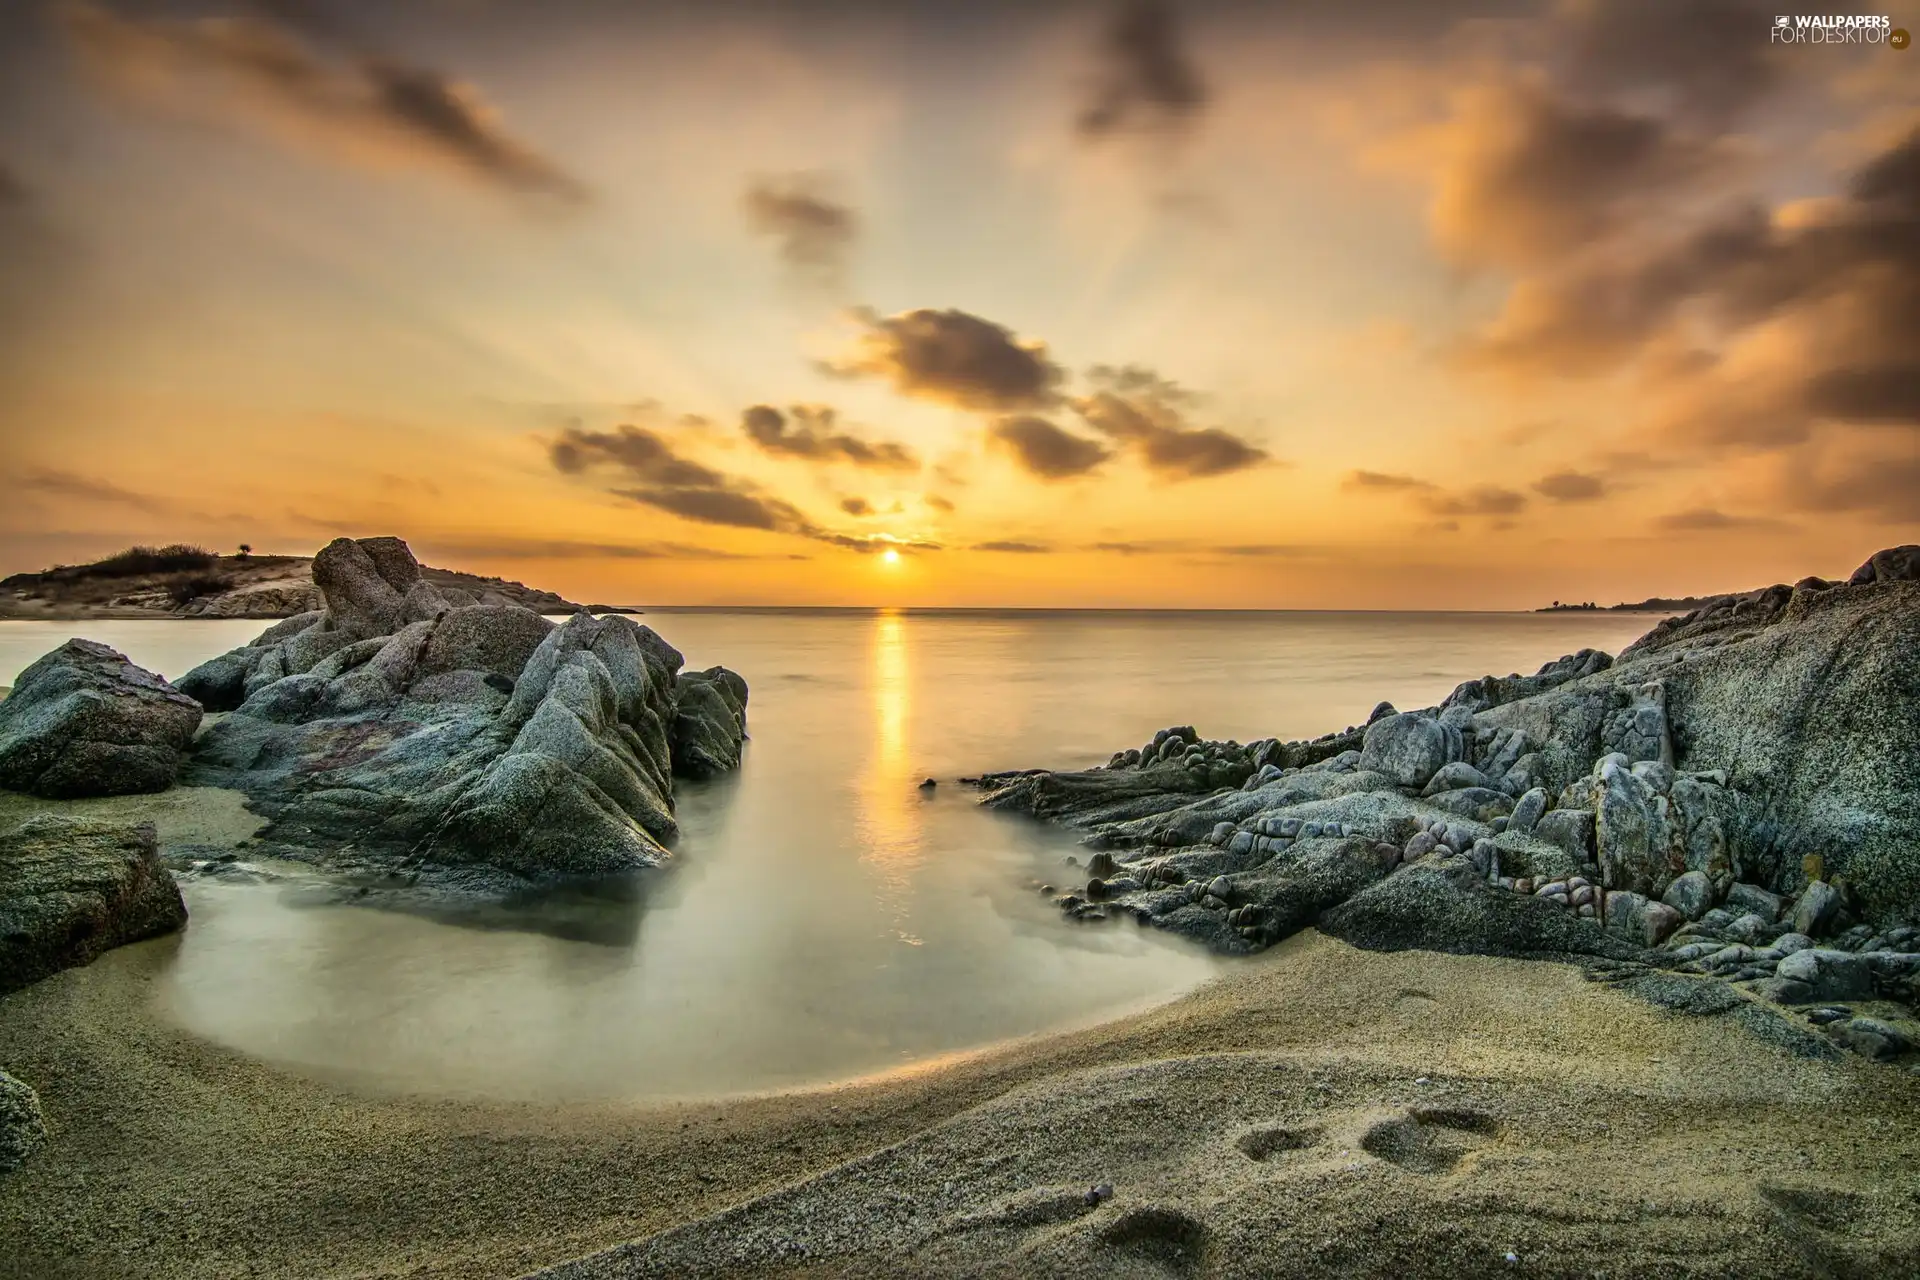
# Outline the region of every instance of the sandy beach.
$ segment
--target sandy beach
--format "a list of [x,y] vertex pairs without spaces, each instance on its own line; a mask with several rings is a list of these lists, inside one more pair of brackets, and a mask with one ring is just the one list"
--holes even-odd
[[[667,1106],[513,1106],[360,1095],[290,1075],[188,1036],[155,1013],[152,987],[176,937],[127,947],[0,1001],[0,1060],[38,1089],[53,1133],[44,1150],[0,1189],[8,1277],[512,1277],[665,1231],[647,1247],[565,1268],[564,1276],[776,1273],[813,1263],[833,1274],[947,1273],[1553,1275],[1903,1275],[1920,1259],[1920,1079],[1851,1055],[1807,1059],[1753,1033],[1771,1013],[1688,1016],[1592,981],[1577,966],[1408,952],[1368,953],[1306,933],[1183,999],[1120,1022],[827,1091]],[[1087,1207],[1085,1190],[1104,1182],[1113,1196]],[[763,1196],[750,1215],[715,1215]]]

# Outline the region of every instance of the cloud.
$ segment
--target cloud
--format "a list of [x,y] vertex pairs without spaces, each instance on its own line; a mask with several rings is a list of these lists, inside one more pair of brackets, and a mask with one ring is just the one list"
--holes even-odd
[[617,488],[611,491],[621,497],[697,522],[747,529],[818,536],[818,532],[797,508],[784,501],[741,489],[705,487],[676,487],[672,488]]
[[885,377],[902,394],[978,411],[1001,412],[1048,407],[1056,401],[1063,370],[1051,360],[1044,342],[1018,340],[1010,329],[951,307],[946,310],[919,309],[884,318],[865,308],[851,314],[864,329],[852,354],[842,360],[822,362],[819,368],[835,377]]
[[29,201],[30,195],[29,189],[23,180],[4,162],[0,162],[0,208],[26,205]]
[[1749,0],[1693,0],[1682,6],[1667,0],[1578,0],[1559,9],[1564,26],[1555,34],[1568,48],[1568,83],[1583,91],[1651,94],[1665,111],[1723,123],[1769,92],[1781,81],[1780,66],[1771,56],[1770,12],[1762,12]]
[[1433,483],[1408,475],[1376,472],[1368,470],[1354,470],[1343,480],[1343,488],[1352,490],[1401,491],[1431,491],[1437,488]]
[[1436,175],[1431,220],[1438,244],[1453,260],[1468,266],[1536,267],[1563,259],[1574,248],[1609,233],[1630,219],[1644,200],[1698,180],[1718,161],[1718,151],[1707,142],[1681,133],[1660,117],[1569,101],[1538,77],[1508,77],[1471,84],[1456,91],[1453,116],[1417,137],[1417,152]]
[[1172,6],[1153,0],[1126,0],[1115,9],[1102,37],[1100,70],[1090,100],[1076,119],[1076,131],[1085,139],[1097,139],[1129,129],[1180,129],[1190,124],[1208,104],[1210,90],[1185,49]]
[[749,225],[756,233],[774,240],[784,263],[801,279],[824,286],[837,286],[845,275],[848,257],[858,233],[859,221],[852,209],[825,194],[823,181],[818,175],[798,174],[776,180],[760,179],[750,183],[742,199]]
[[1737,516],[1725,513],[1717,509],[1701,507],[1664,515],[1656,519],[1655,526],[1663,532],[1705,532],[1738,530],[1773,531],[1791,529],[1791,524],[1773,518]]
[[847,514],[858,517],[870,516],[874,514],[874,508],[866,499],[857,497],[849,497],[841,500],[839,504],[841,510]]
[[922,501],[930,508],[949,514],[955,510],[954,504],[948,499],[936,493],[922,496]]
[[657,432],[631,425],[622,425],[609,432],[594,432],[569,427],[549,447],[549,459],[558,471],[574,475],[600,464],[617,467],[636,479],[670,487],[723,488],[730,482],[720,472],[677,456]]
[[424,553],[502,560],[542,559],[547,560],[589,559],[652,560],[750,560],[762,557],[673,542],[641,544],[611,543],[562,539],[522,538],[507,536],[462,540],[450,540],[427,535],[414,540]]
[[1058,480],[1083,475],[1097,468],[1112,456],[1112,451],[1097,441],[1072,435],[1046,419],[1033,416],[1013,416],[1000,419],[988,429],[989,442],[1011,453],[1028,472],[1044,480]]
[[1527,499],[1523,494],[1495,486],[1478,486],[1461,493],[1442,496],[1430,503],[1430,509],[1444,515],[1466,516],[1481,515],[1511,515],[1519,512],[1527,506]]
[[1014,540],[994,540],[975,544],[969,549],[974,551],[1028,554],[1050,553],[1054,549],[1048,545],[1034,542]]
[[1551,500],[1564,503],[1591,501],[1600,498],[1605,490],[1605,485],[1599,476],[1570,471],[1562,471],[1544,477],[1533,484],[1534,491]]
[[8,488],[15,491],[45,494],[50,496],[121,505],[155,515],[178,514],[175,504],[164,499],[126,489],[106,481],[58,469],[34,468],[9,480]]
[[840,462],[880,470],[911,470],[919,467],[919,460],[912,450],[897,442],[870,442],[833,430],[836,414],[830,407],[814,405],[794,405],[787,411],[790,418],[768,404],[749,407],[742,415],[742,430],[755,445],[771,455],[827,462]]
[[1190,428],[1184,416],[1185,407],[1196,402],[1197,396],[1137,365],[1119,369],[1097,365],[1087,373],[1094,392],[1070,402],[1086,423],[1130,451],[1154,474],[1172,480],[1206,478],[1250,468],[1271,461],[1265,449],[1221,428]]
[[290,28],[259,16],[177,19],[133,17],[85,0],[67,0],[56,9],[64,29],[89,70],[119,92],[201,119],[261,128],[337,160],[378,169],[425,164],[458,172],[496,188],[575,204],[587,199],[586,189],[551,160],[513,136],[477,91],[435,70],[364,50],[330,57]]
[[1344,479],[1342,487],[1349,491],[1396,494],[1409,498],[1417,509],[1446,516],[1510,516],[1525,509],[1528,500],[1522,493],[1495,486],[1478,486],[1460,492],[1451,492],[1430,481],[1404,474],[1354,470]]

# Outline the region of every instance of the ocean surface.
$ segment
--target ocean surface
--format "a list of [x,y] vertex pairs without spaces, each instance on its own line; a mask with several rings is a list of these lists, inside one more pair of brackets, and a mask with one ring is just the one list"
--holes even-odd
[[[158,990],[165,1014],[202,1036],[301,1072],[372,1090],[544,1100],[707,1096],[814,1084],[906,1068],[1028,1034],[1094,1022],[1171,998],[1205,980],[1221,961],[1133,923],[1078,927],[1063,920],[1037,886],[1069,882],[1075,839],[1034,823],[981,810],[955,778],[1003,768],[1092,766],[1168,725],[1191,724],[1210,738],[1304,737],[1360,723],[1381,698],[1407,709],[1433,704],[1465,678],[1525,671],[1586,645],[1614,652],[1653,624],[1646,614],[655,610],[642,617],[699,667],[724,663],[750,682],[749,747],[737,776],[678,788],[676,863],[584,939],[541,929],[471,927],[385,909],[320,904],[284,885],[189,884],[190,921]],[[99,639],[170,678],[260,632],[262,621],[0,622],[0,685],[70,635]]]

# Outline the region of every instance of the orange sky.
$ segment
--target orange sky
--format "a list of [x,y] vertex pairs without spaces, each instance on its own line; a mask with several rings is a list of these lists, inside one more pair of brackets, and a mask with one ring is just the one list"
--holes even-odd
[[9,499],[0,512],[0,573],[89,558],[139,540],[306,552],[339,534],[399,533],[427,560],[609,602],[1223,607],[1494,608],[1697,592],[1847,572],[1876,547],[1920,539],[1920,98],[1917,55],[1878,43],[1778,44],[1771,10],[1740,0],[1301,4],[619,4],[334,0],[61,0],[0,15],[0,417]]

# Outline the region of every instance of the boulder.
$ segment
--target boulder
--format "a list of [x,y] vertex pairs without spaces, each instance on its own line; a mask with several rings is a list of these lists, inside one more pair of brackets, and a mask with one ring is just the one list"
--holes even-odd
[[5,1176],[19,1167],[46,1138],[45,1121],[37,1096],[28,1085],[0,1069],[0,1176]]
[[1861,585],[1879,582],[1920,580],[1920,545],[1908,544],[1876,552],[1849,577],[1849,585]]
[[1867,960],[1852,953],[1833,949],[1809,948],[1795,952],[1778,962],[1777,978],[1804,985],[1803,1000],[1813,1002],[1845,1001],[1870,998],[1873,994],[1873,972]]
[[1671,907],[1632,891],[1611,891],[1605,895],[1605,922],[1607,929],[1648,947],[1656,947],[1675,931],[1683,921],[1681,913]]
[[40,658],[19,675],[10,695],[0,703],[0,786],[54,799],[162,791],[173,784],[202,718],[202,707],[157,675],[136,666],[109,646],[76,638]]
[[241,698],[198,742],[190,776],[197,782],[240,790],[269,823],[261,838],[283,854],[341,869],[431,874],[466,886],[511,888],[517,881],[614,875],[660,864],[675,833],[671,778],[678,762],[701,776],[738,766],[746,682],[720,668],[680,680],[681,655],[652,631],[623,616],[579,613],[560,626],[494,592],[449,598],[422,577],[404,541],[336,539],[315,558],[313,575],[328,604],[323,613],[271,627],[251,644],[197,668],[187,679],[223,699]]
[[1364,771],[1383,774],[1399,786],[1422,789],[1446,764],[1462,758],[1463,744],[1458,730],[1430,716],[1416,713],[1402,713],[1379,719],[1366,728],[1358,767]]
[[1808,884],[1793,907],[1792,922],[1795,931],[1810,936],[1819,936],[1827,931],[1841,907],[1840,895],[1830,884],[1816,879]]
[[1779,896],[1752,884],[1737,881],[1727,891],[1724,904],[1727,910],[1736,915],[1751,913],[1771,922],[1780,918],[1784,900]]
[[1510,815],[1507,830],[1520,834],[1532,833],[1548,808],[1548,798],[1543,788],[1534,787],[1521,794]]
[[1707,874],[1701,871],[1689,871],[1676,878],[1668,887],[1662,898],[1664,903],[1678,912],[1689,921],[1696,921],[1712,907],[1714,898],[1713,885]]
[[1595,814],[1590,810],[1577,808],[1560,808],[1544,814],[1535,825],[1533,834],[1540,839],[1555,845],[1583,863],[1594,859]]
[[1423,788],[1422,796],[1432,796],[1442,792],[1469,788],[1492,789],[1497,785],[1487,775],[1464,761],[1454,761],[1446,764],[1436,772]]
[[678,679],[675,713],[670,733],[673,772],[700,780],[739,767],[745,727],[746,686],[741,677],[721,666],[702,671],[681,673]]
[[154,827],[40,815],[0,834],[0,993],[28,985],[65,968],[86,964],[108,949],[178,929],[186,921],[186,908],[173,878],[158,859]]

